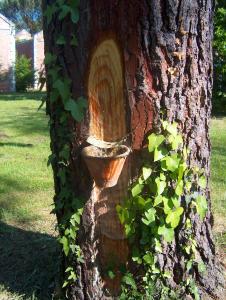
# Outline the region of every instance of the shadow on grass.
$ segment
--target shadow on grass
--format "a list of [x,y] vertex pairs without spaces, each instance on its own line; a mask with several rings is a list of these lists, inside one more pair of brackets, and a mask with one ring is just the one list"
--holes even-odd
[[29,108],[23,108],[23,110],[14,117],[16,118],[9,119],[5,121],[1,121],[1,126],[2,128],[13,129],[15,132],[14,138],[15,137],[19,136],[17,134],[25,136],[27,135],[38,134],[46,136],[49,136],[49,132],[47,122],[47,118],[43,109],[38,111],[36,109],[27,107]]
[[1,100],[6,101],[23,100],[38,100],[40,101],[44,96],[45,98],[46,93],[44,92],[29,92],[25,93],[0,93],[0,102]]
[[59,268],[58,261],[60,261],[59,256],[59,249],[58,244],[55,238],[49,235],[30,231],[26,231],[6,224],[0,221],[0,285],[4,285],[7,290],[13,293],[23,294],[25,298],[42,300],[52,299],[52,295],[55,287],[56,278],[58,277]]
[[8,142],[2,143],[4,142],[0,142],[0,147],[7,146],[16,147],[20,147],[24,148],[25,147],[32,147],[35,145],[31,144],[19,143]]

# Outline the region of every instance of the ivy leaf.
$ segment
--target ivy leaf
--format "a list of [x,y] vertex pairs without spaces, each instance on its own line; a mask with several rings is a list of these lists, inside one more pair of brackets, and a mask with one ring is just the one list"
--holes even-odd
[[155,162],[162,159],[164,157],[168,154],[168,151],[165,147],[161,146],[160,147],[156,148],[158,147],[155,148],[154,153],[154,162]]
[[160,252],[158,253],[162,253],[162,249],[161,242],[155,238],[155,251]]
[[177,134],[177,123],[175,122],[171,124],[169,124],[167,125],[166,130],[171,134],[174,136],[178,135]]
[[66,181],[66,173],[65,169],[61,169],[63,168],[59,169],[58,174],[57,174],[61,181],[61,184],[64,185],[65,185]]
[[164,213],[168,215],[169,213],[173,208],[173,204],[171,200],[172,199],[165,198],[167,197],[162,197],[164,206]]
[[144,213],[145,217],[146,218],[142,218],[142,222],[146,225],[148,226],[155,221],[155,217],[156,211],[154,208],[151,208]]
[[154,207],[163,202],[163,197],[160,195],[158,195],[158,196],[154,198],[154,204],[153,205]]
[[79,12],[77,8],[75,9],[71,9],[71,20],[75,25],[79,20]]
[[155,181],[155,182],[157,186],[157,194],[160,195],[163,193],[166,186],[166,182],[165,181],[161,181],[160,178],[156,178]]
[[171,171],[172,172],[173,172],[178,169],[179,164],[180,160],[178,159],[177,155],[171,155],[173,156],[168,156],[164,157],[161,161],[161,165],[162,169],[166,171],[167,170]]
[[196,205],[197,211],[200,216],[201,220],[203,220],[206,214],[208,208],[207,205],[207,201],[205,197],[201,195],[199,195],[196,199],[196,203],[195,201]]
[[114,279],[116,275],[115,274],[112,270],[109,270],[107,273],[109,278],[112,279]]
[[58,18],[60,19],[58,20],[63,20],[68,14],[71,10],[70,6],[66,5],[62,5],[61,7],[60,5],[60,9],[61,11]]
[[65,110],[70,111],[70,112],[73,117],[77,122],[81,122],[83,120],[84,116],[84,109],[86,106],[82,98],[79,101],[79,98],[76,102],[72,99],[70,99],[66,102],[65,106]]
[[143,167],[142,170],[144,180],[147,180],[150,176],[152,172],[152,169],[149,167]]
[[46,16],[47,21],[47,25],[49,25],[55,12],[58,10],[55,4],[51,4],[53,5],[48,5],[44,13],[45,18]]
[[175,136],[172,142],[171,147],[172,145],[172,150],[177,150],[179,146],[179,145],[183,143],[183,140],[182,135],[179,135]]
[[62,238],[61,237],[59,241],[63,246],[63,250],[66,256],[68,256],[70,248],[69,250],[69,244],[68,240],[64,235]]
[[199,186],[204,189],[205,189],[207,184],[206,179],[206,178],[204,175],[200,177],[198,181]]
[[56,55],[52,54],[48,52],[45,54],[45,57],[44,61],[46,65],[50,65],[50,64],[55,62],[57,58]]
[[146,253],[143,257],[144,262],[148,265],[153,265],[154,261],[154,257],[152,253],[148,252],[149,253]]
[[171,224],[172,229],[173,228],[176,228],[178,225],[180,221],[180,217],[182,214],[184,210],[183,211],[183,207],[177,207],[179,208],[175,208],[177,209],[173,211],[170,211],[166,218],[166,222],[167,224]]
[[141,193],[143,189],[143,185],[137,184],[132,188],[131,193],[132,191],[132,196],[135,197]]
[[139,249],[136,247],[134,247],[132,251],[132,259],[133,261],[138,263],[139,264],[143,263],[142,262],[142,258],[141,260]]
[[63,102],[66,102],[68,99],[70,95],[70,81],[69,79],[61,80],[60,78],[55,82],[54,82],[53,86],[57,91],[58,89],[58,91],[62,98]]
[[47,165],[48,167],[53,163],[56,158],[56,156],[53,152],[52,154],[50,154],[48,158]]
[[184,162],[179,165],[178,177],[178,181],[181,181],[184,175],[184,173],[187,168],[187,166],[186,162]]
[[178,182],[175,190],[176,195],[181,196],[183,194],[184,188],[183,184],[183,180],[182,180]]
[[180,200],[179,202],[180,197],[179,199],[176,197],[172,197],[171,200],[174,206],[177,208],[180,206]]
[[66,44],[66,40],[64,36],[62,35],[60,35],[57,39],[56,44],[59,45],[65,45]]
[[122,283],[123,282],[128,285],[132,287],[132,289],[136,290],[137,288],[135,281],[133,278],[131,273],[128,273],[124,275],[122,279]]
[[128,221],[128,213],[127,209],[122,207],[123,206],[117,205],[116,208],[117,213],[121,224],[124,224],[127,219]]
[[156,147],[160,146],[163,142],[165,139],[166,138],[162,135],[157,135],[154,133],[152,133],[148,138],[149,143],[148,148],[148,149],[150,153],[154,151]]
[[174,230],[171,228],[167,228],[164,224],[163,226],[159,226],[158,230],[158,234],[163,236],[163,239],[167,242],[172,242],[174,238]]

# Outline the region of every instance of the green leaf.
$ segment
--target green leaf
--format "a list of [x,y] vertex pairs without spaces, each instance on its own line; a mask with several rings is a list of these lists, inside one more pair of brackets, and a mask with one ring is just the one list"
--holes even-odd
[[173,228],[176,228],[178,225],[180,221],[180,217],[182,214],[184,210],[183,211],[183,207],[177,207],[179,208],[175,208],[177,209],[173,211],[170,211],[166,218],[166,222],[167,224],[171,224],[172,229]]
[[52,54],[48,52],[45,54],[45,58],[44,61],[46,65],[50,65],[52,63],[56,62],[57,57],[56,56],[55,54]]
[[173,156],[168,156],[164,157],[161,161],[161,165],[162,169],[171,171],[172,172],[173,172],[178,169],[179,163],[180,161],[178,157],[176,156],[178,155],[171,155]]
[[139,264],[143,263],[142,262],[142,260],[140,256],[140,253],[137,247],[133,247],[132,254],[132,259],[133,261],[138,263]]
[[202,262],[198,262],[197,266],[198,264],[198,269],[199,273],[205,273],[206,272],[206,268],[205,264],[201,261]]
[[165,197],[163,197],[164,211],[164,213],[168,215],[169,213],[173,208],[173,204],[171,200],[172,199],[169,199]]
[[182,179],[181,181],[179,181],[176,187],[175,191],[176,195],[181,196],[183,194],[184,190],[184,184]]
[[68,240],[64,235],[62,238],[61,237],[59,241],[63,246],[63,250],[66,256],[68,256],[70,248],[69,250],[69,244]]
[[54,81],[53,87],[57,90],[58,90],[59,93],[62,98],[63,102],[65,102],[69,99],[70,93],[70,80],[64,79],[66,80],[63,80],[59,78],[55,83]]
[[63,286],[62,284],[62,288],[65,288],[69,283],[69,281],[64,281]]
[[160,178],[156,178],[155,181],[155,182],[157,186],[157,195],[161,195],[163,193],[166,186],[166,182],[165,181],[161,181]]
[[132,196],[135,197],[141,193],[143,189],[143,185],[137,184],[132,188],[131,193],[132,191]]
[[152,169],[149,167],[143,167],[142,170],[142,172],[144,180],[147,180],[150,176],[152,172]]
[[154,262],[154,257],[152,253],[148,252],[149,253],[146,253],[143,257],[144,262],[148,265],[152,265]]
[[117,213],[121,224],[124,224],[127,219],[128,221],[129,215],[129,214],[126,208],[121,207],[123,206],[117,205],[116,208]]
[[201,195],[197,197],[195,202],[196,204],[197,211],[200,216],[201,220],[203,220],[206,214],[208,208],[207,205],[207,201],[205,197]]
[[58,18],[60,19],[58,20],[63,20],[69,13],[70,11],[71,13],[71,8],[67,5],[61,5],[60,8],[61,11]]
[[115,274],[112,270],[109,270],[107,273],[109,278],[112,279],[114,279],[116,275]]
[[62,35],[61,35],[57,38],[56,43],[58,45],[65,45],[66,44],[66,40],[64,36]]
[[174,230],[171,228],[167,228],[164,224],[163,226],[159,226],[158,230],[158,234],[163,236],[164,240],[167,242],[172,242],[174,238]]
[[48,5],[43,15],[46,17],[47,21],[47,25],[49,25],[51,21],[53,16],[58,9],[57,8],[55,4],[51,4],[53,5]]
[[187,169],[187,165],[186,162],[184,162],[179,165],[178,177],[178,181],[181,181],[182,180],[186,169]]
[[167,125],[166,130],[171,134],[174,136],[178,135],[177,134],[177,126],[178,126],[176,122],[175,122],[171,124],[169,124]]
[[160,252],[158,253],[162,253],[162,249],[161,242],[155,238],[155,251]]
[[166,138],[162,135],[157,135],[154,133],[152,133],[148,138],[149,143],[148,148],[148,149],[150,153],[154,151],[156,147],[160,146],[163,142],[165,139]]
[[60,179],[62,185],[65,185],[66,181],[66,173],[65,169],[61,169],[63,168],[59,169],[58,174],[57,174]]
[[133,278],[131,273],[128,273],[123,276],[122,281],[123,282],[128,285],[131,286],[135,291],[137,288],[134,278],[133,280]]
[[163,202],[163,197],[160,195],[158,195],[158,196],[154,198],[154,204],[153,205],[154,207]]
[[78,9],[71,9],[71,20],[75,25],[79,20],[79,13]]
[[156,211],[154,208],[152,208],[148,209],[145,213],[144,212],[145,218],[142,218],[142,222],[146,225],[148,226],[155,221],[155,217]]
[[204,189],[205,189],[207,184],[206,178],[204,175],[200,177],[198,181],[199,186]]
[[79,98],[76,102],[72,99],[70,99],[66,102],[65,106],[65,110],[70,111],[70,112],[73,117],[77,122],[81,122],[83,120],[84,116],[84,112],[85,104],[83,100],[81,98],[79,101]]
[[168,151],[165,147],[161,146],[157,148],[155,148],[154,153],[154,162],[155,162],[162,159],[164,157],[168,154]]

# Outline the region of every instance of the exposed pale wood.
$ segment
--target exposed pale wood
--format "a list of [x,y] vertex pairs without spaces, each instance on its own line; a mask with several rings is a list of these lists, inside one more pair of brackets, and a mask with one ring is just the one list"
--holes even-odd
[[[89,108],[90,121],[89,128],[89,136],[94,137],[100,141],[111,142],[116,142],[122,140],[126,134],[125,103],[123,93],[123,81],[121,57],[117,46],[113,39],[108,39],[103,41],[98,45],[93,54],[90,65],[88,84]],[[96,186],[92,194],[94,205],[95,216],[97,225],[97,230],[100,236],[99,246],[101,266],[102,269],[106,268],[113,256],[117,257],[120,252],[120,262],[125,264],[127,259],[128,251],[124,250],[128,249],[125,237],[123,227],[120,223],[115,209],[117,204],[122,203],[126,196],[128,187],[128,163],[126,163],[116,186],[102,189]],[[118,275],[114,280],[107,279],[103,272],[103,277],[107,288],[113,291],[117,291],[119,287],[119,279]],[[118,269],[120,264],[116,264],[116,274]]]
[[92,57],[90,67],[88,85],[89,106],[90,118],[89,135],[95,137],[100,140],[111,142],[114,142],[119,140],[126,135],[125,116],[123,89],[122,65],[121,60],[120,53],[116,44],[113,39],[109,39],[100,43],[100,44],[96,49]]

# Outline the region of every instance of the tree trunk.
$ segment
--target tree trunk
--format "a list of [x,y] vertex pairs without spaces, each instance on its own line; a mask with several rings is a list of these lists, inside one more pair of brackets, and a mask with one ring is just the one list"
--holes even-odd
[[[70,120],[68,127],[73,134],[73,139],[70,145],[70,163],[68,167],[68,180],[75,195],[86,200],[79,232],[78,241],[84,256],[84,263],[75,266],[78,279],[74,284],[70,284],[67,291],[68,299],[112,299],[118,295],[120,290],[120,274],[110,280],[106,275],[106,268],[113,263],[116,270],[130,258],[129,246],[115,211],[116,204],[122,203],[128,189],[128,185],[138,173],[140,164],[139,158],[142,150],[146,145],[146,138],[150,132],[159,130],[160,114],[163,109],[168,120],[178,122],[186,145],[190,150],[189,165],[196,165],[204,169],[208,178],[210,173],[210,154],[209,123],[211,107],[212,73],[212,47],[211,49],[213,14],[213,4],[211,0],[178,1],[142,0],[138,1],[98,0],[82,0],[79,9],[79,23],[75,26],[68,15],[60,22],[56,12],[48,25],[44,17],[45,51],[57,55],[57,63],[61,66],[63,76],[72,79],[71,90],[74,99],[82,96],[88,99],[88,108],[85,120],[81,123]],[[122,140],[133,149],[127,160],[116,186],[109,188],[100,188],[95,186],[81,155],[82,148],[87,145],[87,139],[90,135],[100,140],[111,142]],[[191,216],[199,254],[207,266],[207,273],[203,276],[197,269],[194,276],[201,289],[202,299],[208,299],[207,295],[216,299],[223,299],[219,285],[222,279],[216,260],[212,231],[213,220],[210,208],[210,194],[207,188],[209,205],[208,212],[203,222],[195,215]],[[183,231],[178,230],[175,241],[164,249],[164,254],[159,258],[162,269],[169,269],[173,271],[174,276],[169,283],[172,288],[176,288],[185,272],[178,246],[183,240]],[[51,145],[53,153],[59,158],[59,131],[60,123],[56,115],[57,105],[48,100],[47,107],[51,122]],[[55,202],[57,203],[61,190],[61,183],[58,175],[59,165],[56,160],[53,166],[56,193]],[[64,45],[56,42],[61,32],[67,41]],[[72,34],[77,35],[77,47],[70,45]],[[57,211],[58,222],[64,218],[64,209]],[[48,79],[48,95],[53,91],[53,83]],[[43,5],[44,10],[55,1],[48,0]]]

